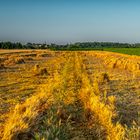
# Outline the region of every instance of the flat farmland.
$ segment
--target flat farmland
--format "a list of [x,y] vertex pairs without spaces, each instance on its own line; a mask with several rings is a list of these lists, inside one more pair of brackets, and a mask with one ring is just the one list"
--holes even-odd
[[111,52],[97,51],[60,51],[38,50],[6,50],[0,50],[0,139],[5,140],[82,140],[139,140],[139,123],[140,115],[139,117],[140,101],[139,99],[140,95],[140,56],[133,56]]
[[136,55],[140,56],[140,48],[106,48],[102,50],[113,52],[116,52],[126,54],[132,55]]

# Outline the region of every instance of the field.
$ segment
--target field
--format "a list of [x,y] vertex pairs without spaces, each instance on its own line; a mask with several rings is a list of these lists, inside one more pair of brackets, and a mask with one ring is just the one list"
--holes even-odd
[[58,48],[58,47],[54,49],[51,50],[62,51],[106,51],[119,53],[131,55],[135,55],[140,56],[140,48],[139,47],[131,48],[133,47],[129,48],[121,48],[117,47],[119,48],[115,47],[110,48],[112,47],[93,47],[95,48],[91,47],[80,47],[78,48],[74,46],[75,47],[69,48]]
[[140,48],[104,48],[103,50],[112,52],[116,52],[126,54],[132,55],[136,55],[140,56]]
[[5,140],[83,140],[139,140],[140,112],[139,114],[140,104],[140,57],[104,51],[60,51],[38,50],[25,50],[7,51],[1,50],[0,53],[0,139]]

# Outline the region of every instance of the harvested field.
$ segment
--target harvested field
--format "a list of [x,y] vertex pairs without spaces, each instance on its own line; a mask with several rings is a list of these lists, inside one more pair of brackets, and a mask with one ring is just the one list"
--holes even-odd
[[132,56],[110,52],[90,51],[57,51],[39,50],[19,51],[21,50],[6,52],[1,50],[0,55],[0,139],[5,140],[82,140],[139,140],[139,123],[140,115],[139,117],[140,103],[140,56]]

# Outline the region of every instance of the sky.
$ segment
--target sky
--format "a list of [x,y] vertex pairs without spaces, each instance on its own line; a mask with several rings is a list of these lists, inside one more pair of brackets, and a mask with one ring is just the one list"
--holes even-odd
[[140,0],[0,0],[0,41],[5,41],[20,42],[27,43],[25,42],[45,43],[43,42],[52,43],[57,43],[62,44],[78,42],[91,42],[95,41],[110,42],[122,42],[135,43],[140,42]]

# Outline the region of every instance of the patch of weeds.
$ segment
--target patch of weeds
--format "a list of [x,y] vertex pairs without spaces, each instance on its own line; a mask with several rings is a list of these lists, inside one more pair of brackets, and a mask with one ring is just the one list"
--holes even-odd
[[64,124],[62,120],[58,115],[58,110],[56,106],[50,106],[52,107],[48,110],[47,114],[42,121],[36,131],[37,131],[34,135],[35,140],[65,140],[69,139],[68,128],[69,130],[69,119],[68,117],[66,121]]
[[140,132],[140,130],[138,124],[135,123],[137,122],[133,122],[131,127],[130,128],[126,126],[125,128],[125,132],[126,131],[124,140],[126,139],[131,140],[139,140]]

